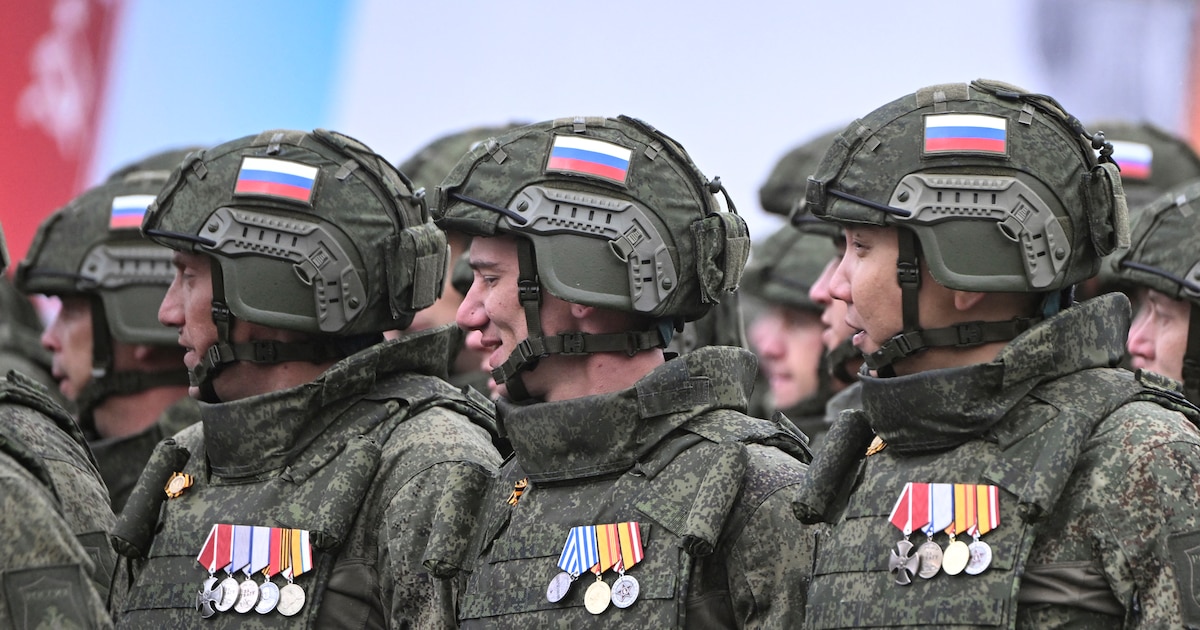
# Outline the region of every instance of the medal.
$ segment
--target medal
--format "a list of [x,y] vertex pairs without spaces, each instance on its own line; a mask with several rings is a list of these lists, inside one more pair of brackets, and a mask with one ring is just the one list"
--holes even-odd
[[268,551],[267,564],[263,571],[265,581],[260,587],[259,600],[253,609],[260,614],[267,614],[276,608],[280,599],[280,588],[270,580],[275,575],[279,574],[285,566],[285,561],[290,563],[290,553],[283,552],[284,530],[280,528],[266,528],[268,532]]
[[276,608],[280,598],[280,590],[277,585],[268,580],[259,587],[259,598],[257,603],[254,608],[255,612],[262,614],[267,614]]
[[965,543],[956,539],[957,535],[965,533],[974,526],[975,514],[975,490],[973,484],[954,484],[954,521],[953,526],[946,528],[951,540],[944,553],[942,565],[942,570],[948,575],[957,575],[963,572],[970,558],[969,549]]
[[215,610],[212,605],[214,600],[213,591],[218,579],[214,577],[209,577],[203,583],[201,589],[197,592],[196,605],[197,609],[201,612],[202,618],[208,618],[215,614]]
[[933,539],[934,532],[943,530],[953,522],[953,488],[951,484],[935,483],[929,485],[929,521],[923,529],[927,536],[927,541],[918,548],[917,554],[920,558],[919,576],[924,579],[929,579],[935,576],[940,570],[943,559],[943,552],[941,548]]
[[590,585],[585,593],[585,607],[591,614],[596,615],[600,614],[606,610],[610,603],[611,593],[610,587],[597,575],[597,581]]
[[604,524],[595,526],[595,531],[598,554],[598,562],[590,569],[597,577],[596,583],[590,585],[585,593],[585,608],[593,614],[599,614],[605,611],[611,602],[611,589],[602,579],[603,573],[614,566],[620,559],[621,550],[617,524]]
[[309,541],[309,534],[307,530],[290,529],[284,531],[283,553],[289,555],[288,566],[281,573],[289,583],[279,590],[279,598],[277,610],[285,616],[292,616],[298,613],[304,605],[306,598],[304,590],[292,581],[311,568],[311,547]]
[[640,525],[636,522],[625,522],[617,525],[617,529],[620,548],[620,555],[616,567],[619,576],[612,586],[611,593],[611,600],[614,605],[623,609],[628,607],[634,603],[640,593],[640,585],[636,578],[625,573],[626,569],[636,565],[643,557],[644,551],[641,543],[640,532]]
[[563,571],[552,579],[546,591],[548,601],[555,603],[561,600],[567,593],[571,585],[585,570],[598,562],[598,550],[596,546],[595,526],[578,526],[571,529],[557,565]]
[[[216,543],[213,561],[215,566],[224,568],[228,575],[232,563],[233,545],[233,535],[234,529],[232,525],[224,524],[217,524],[216,529]],[[212,606],[219,612],[225,612],[231,609],[236,602],[240,591],[236,579],[231,574],[219,583],[215,592],[216,598]]]
[[977,515],[975,525],[969,532],[975,540],[968,546],[969,552],[969,561],[965,568],[966,574],[977,575],[987,569],[992,559],[992,553],[989,545],[985,542],[981,541],[980,537],[999,525],[999,500],[998,487],[993,485],[977,485],[976,490],[976,503]]
[[194,479],[192,475],[179,472],[174,472],[169,479],[164,489],[168,498],[173,499],[179,497],[185,489],[193,485]]
[[912,554],[913,544],[907,539],[914,529],[924,526],[928,518],[929,484],[907,482],[904,487],[889,517],[889,521],[901,531],[903,538],[896,543],[896,549],[891,551],[888,566],[889,572],[893,574],[895,582],[900,585],[910,584],[920,565],[920,556]]
[[229,576],[220,582],[218,586],[217,593],[218,598],[213,605],[218,612],[225,612],[233,608],[237,601],[240,594],[240,586],[235,577]]
[[290,582],[279,590],[277,610],[285,616],[293,616],[299,612],[305,603],[305,594],[303,590],[299,585]]

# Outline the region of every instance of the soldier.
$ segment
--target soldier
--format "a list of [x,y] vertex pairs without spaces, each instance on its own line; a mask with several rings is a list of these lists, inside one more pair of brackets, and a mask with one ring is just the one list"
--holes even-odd
[[836,252],[829,238],[797,232],[789,226],[785,226],[755,248],[751,260],[744,273],[740,291],[761,303],[755,310],[757,314],[749,329],[751,346],[759,357],[760,369],[768,385],[774,409],[782,411],[801,429],[815,447],[828,428],[825,422],[824,406],[833,392],[832,377],[824,361],[825,348],[823,340],[822,307],[809,298],[811,286]]
[[183,352],[176,343],[177,332],[158,323],[156,313],[173,275],[170,250],[145,240],[139,232],[142,215],[173,169],[189,150],[162,152],[116,172],[104,183],[87,191],[43,221],[24,261],[18,267],[16,281],[22,291],[58,297],[61,305],[56,317],[41,337],[44,346],[53,353],[53,374],[62,393],[76,405],[78,418],[108,488],[114,511],[120,512],[157,442],[200,420],[197,404],[187,396],[188,375],[182,364]]
[[[0,626],[18,628],[112,627],[105,608],[115,558],[105,538],[113,520],[104,487],[81,433],[68,413],[52,399],[46,388],[14,370],[0,377],[0,527],[5,540],[0,549]],[[8,257],[0,231],[0,274],[7,267]]]
[[414,313],[438,298],[446,265],[446,242],[407,179],[365,145],[338,133],[275,130],[245,137],[189,156],[173,174],[144,219],[143,234],[174,250],[175,276],[158,314],[161,322],[176,329],[192,379],[191,394],[201,400],[202,422],[159,444],[117,525],[113,542],[129,560],[120,576],[132,585],[117,607],[119,626],[156,628],[389,626],[427,628],[454,625],[452,579],[465,560],[481,489],[500,461],[490,443],[491,411],[487,400],[458,391],[443,380],[455,337],[447,326],[384,343],[381,331],[407,327]]
[[[809,596],[809,628],[941,625],[945,627],[1178,627],[1200,623],[1192,556],[1200,538],[1200,436],[1192,425],[1200,413],[1160,379],[1143,378],[1116,367],[1131,312],[1126,296],[1115,292],[1072,307],[1071,285],[1095,273],[1101,257],[1129,242],[1119,174],[1112,162],[1098,162],[1094,148],[1106,155],[1103,136],[1090,134],[1052,99],[996,81],[927,87],[884,106],[850,125],[830,149],[807,189],[809,210],[844,227],[847,248],[833,279],[833,296],[848,303],[848,319],[871,374],[861,375],[864,410],[843,412],[810,470],[796,513],[805,520],[826,519],[833,523],[830,537],[822,542]],[[850,480],[848,500],[835,499],[844,480]],[[873,429],[880,439],[867,452]]]
[[801,623],[813,536],[789,523],[793,490],[805,475],[803,444],[793,429],[744,415],[755,371],[753,354],[739,348],[708,346],[666,361],[663,349],[683,322],[700,317],[739,282],[749,241],[743,220],[718,206],[719,181],[706,179],[677,142],[635,118],[575,118],[540,123],[515,130],[467,154],[438,189],[439,225],[474,234],[470,254],[475,281],[457,314],[460,327],[479,332],[495,378],[508,397],[497,402],[499,419],[515,451],[491,487],[481,515],[480,554],[461,600],[460,621],[464,627],[789,627]]
[[[399,170],[411,178],[415,186],[426,191],[432,191],[452,169],[459,159],[474,146],[519,125],[509,124],[501,126],[474,127],[438,138],[398,165]],[[433,305],[416,313],[406,332],[418,332],[454,322],[457,309],[466,291],[459,292],[453,284],[452,273],[447,273],[441,296]],[[450,369],[449,381],[458,386],[471,385],[482,393],[488,393],[488,374],[481,367],[484,358],[481,352],[462,344]],[[450,231],[446,235],[450,250],[449,258],[452,266],[464,256],[468,248],[470,239],[468,235]],[[388,336],[398,336],[402,331],[396,331]]]
[[1200,179],[1164,194],[1144,209],[1134,231],[1131,248],[1119,254],[1113,263],[1118,280],[1136,287],[1139,307],[1128,334],[1127,347],[1133,368],[1150,370],[1182,382],[1184,392],[1193,403],[1200,402],[1200,323],[1200,310],[1192,306],[1200,301],[1200,221],[1195,209],[1200,198]]
[[[56,388],[56,382],[51,375],[52,363],[51,354],[39,344],[43,326],[37,311],[31,301],[13,285],[8,276],[0,275],[0,375],[12,370],[19,371],[49,388]],[[59,392],[51,391],[58,401],[66,403]]]

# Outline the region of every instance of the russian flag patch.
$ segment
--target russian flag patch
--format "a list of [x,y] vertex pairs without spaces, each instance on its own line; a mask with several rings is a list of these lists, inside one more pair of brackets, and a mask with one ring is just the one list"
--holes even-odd
[[934,114],[925,116],[924,151],[926,155],[952,153],[978,153],[1003,156],[1007,154],[1007,118],[978,114]]
[[112,201],[109,225],[109,229],[139,229],[148,208],[155,199],[155,195],[125,195],[114,197]]
[[1150,178],[1153,158],[1153,148],[1149,145],[1135,142],[1121,141],[1111,141],[1113,148],[1113,158],[1120,168],[1122,178],[1144,180]]
[[310,202],[319,168],[291,161],[269,158],[244,157],[239,172],[234,190],[234,194],[277,197],[306,203]]
[[546,169],[548,171],[572,173],[592,176],[622,184],[626,182],[632,153],[631,149],[601,140],[576,136],[557,135],[554,139]]

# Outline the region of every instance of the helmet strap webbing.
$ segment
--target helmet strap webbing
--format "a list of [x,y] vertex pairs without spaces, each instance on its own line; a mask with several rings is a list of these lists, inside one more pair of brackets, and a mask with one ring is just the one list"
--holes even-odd
[[847,338],[827,353],[828,368],[832,377],[844,383],[852,383],[858,380],[857,374],[849,371],[847,364],[850,360],[861,359],[862,355],[854,345],[851,338]]
[[214,379],[225,367],[238,362],[249,362],[263,364],[274,364],[298,361],[321,363],[346,357],[347,351],[332,339],[286,342],[263,340],[235,343],[231,340],[234,317],[224,300],[223,275],[218,264],[212,267],[213,296],[212,303],[212,318],[217,330],[217,342],[210,346],[202,359],[191,371],[191,383],[200,389],[200,401],[211,403],[221,402],[213,386]]
[[669,338],[658,325],[652,330],[596,334],[577,332],[563,333],[548,337],[544,335],[540,320],[541,289],[536,269],[536,263],[532,242],[518,237],[518,296],[526,315],[527,338],[520,342],[504,363],[492,370],[492,375],[497,384],[505,384],[510,400],[519,401],[530,397],[521,378],[522,372],[534,369],[542,358],[552,355],[582,356],[599,352],[623,352],[630,356],[642,351],[654,348],[666,348]]
[[1194,302],[1191,305],[1191,313],[1189,319],[1188,337],[1186,349],[1182,364],[1182,377],[1185,397],[1195,403],[1200,400],[1200,305]]
[[897,273],[902,292],[903,331],[882,344],[879,350],[864,356],[865,364],[880,376],[887,377],[895,376],[894,365],[896,361],[932,347],[957,347],[964,348],[1013,339],[1041,321],[1043,317],[1016,318],[1002,322],[967,322],[937,329],[923,330],[919,326],[918,297],[920,278],[915,236],[910,230],[898,229],[899,249]]

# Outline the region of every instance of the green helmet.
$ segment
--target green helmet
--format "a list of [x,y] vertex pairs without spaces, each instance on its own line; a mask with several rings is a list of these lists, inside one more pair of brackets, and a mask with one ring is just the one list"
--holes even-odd
[[1087,126],[1103,133],[1113,146],[1112,157],[1120,168],[1123,185],[1131,215],[1131,223],[1136,223],[1135,213],[1169,190],[1190,181],[1200,178],[1200,159],[1186,141],[1148,122],[1103,121]]
[[526,350],[495,371],[498,383],[535,364],[540,357],[561,352],[586,353],[616,349],[633,351],[664,346],[670,341],[670,329],[703,316],[727,292],[737,287],[750,247],[745,222],[734,212],[722,211],[715,194],[723,190],[718,179],[708,181],[677,142],[640,120],[624,116],[616,118],[566,118],[522,127],[476,147],[462,159],[437,190],[436,203],[440,226],[474,235],[512,234],[528,252],[521,279],[565,301],[642,315],[660,323],[653,330],[611,335],[542,339],[537,317],[527,318],[531,328]]
[[489,139],[521,126],[520,122],[497,126],[484,126],[474,127],[439,137],[399,164],[398,169],[413,181],[415,187],[431,191],[450,173],[461,157],[467,154],[472,148]]
[[962,346],[1011,339],[1034,322],[1026,320],[922,331],[917,320],[918,249],[935,280],[951,289],[988,292],[1028,292],[1055,295],[1054,306],[1047,299],[1047,311],[1053,310],[1075,283],[1096,274],[1101,257],[1128,243],[1127,212],[1117,166],[1109,159],[1112,149],[1101,134],[1091,135],[1053,99],[998,82],[979,80],[971,83],[930,86],[885,105],[850,126],[839,136],[807,186],[807,204],[815,216],[840,223],[898,227],[900,240],[899,283],[903,290],[905,332],[866,361],[875,370],[929,346]]
[[143,216],[174,168],[192,149],[179,149],[162,152],[121,168],[100,185],[89,189],[42,222],[24,261],[19,264],[15,278],[17,288],[28,294],[83,297],[91,302],[93,337],[93,377],[76,401],[82,416],[110,395],[134,393],[155,387],[186,384],[186,372],[156,373],[114,370],[112,342],[176,347],[177,332],[158,323],[157,311],[174,275],[170,251],[145,239],[139,231]]
[[823,134],[790,150],[778,161],[759,191],[760,205],[767,212],[788,217],[797,204],[803,205],[808,177],[815,172],[822,158],[841,130],[837,129]]
[[[296,360],[319,362],[344,356],[378,340],[380,331],[407,327],[416,311],[429,305],[440,296],[448,252],[444,235],[433,225],[423,200],[414,194],[410,180],[356,139],[320,128],[312,132],[273,130],[238,139],[192,155],[175,171],[146,216],[142,229],[147,236],[172,249],[208,255],[213,261],[213,308],[219,339],[195,376],[202,387],[212,379],[207,373],[238,360],[271,363]],[[264,326],[313,334],[312,342],[284,344],[267,341],[239,346],[229,343],[229,316]]]
[[745,270],[739,292],[753,296],[765,302],[819,313],[823,308],[810,299],[809,290],[836,253],[832,240],[820,234],[802,233],[789,226],[783,226],[760,244],[754,247],[750,261]]
[[1185,391],[1190,400],[1200,401],[1200,213],[1200,178],[1170,190],[1143,209],[1134,229],[1130,248],[1113,257],[1114,272],[1122,282],[1158,291],[1174,299],[1186,300],[1192,303],[1188,340],[1183,363],[1183,376]]

